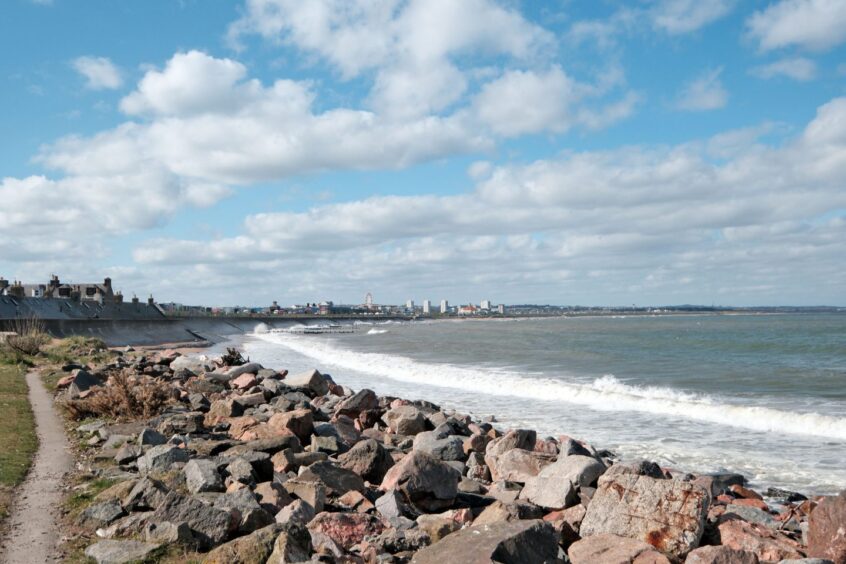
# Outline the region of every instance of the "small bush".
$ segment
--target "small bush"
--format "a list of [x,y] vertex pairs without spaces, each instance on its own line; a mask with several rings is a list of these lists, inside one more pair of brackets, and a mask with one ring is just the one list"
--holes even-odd
[[148,418],[159,414],[174,401],[174,388],[167,383],[148,377],[134,378],[122,372],[111,376],[105,386],[92,388],[89,396],[80,399],[66,400],[62,405],[72,419],[79,420],[89,417],[103,417],[118,419]]
[[35,356],[40,352],[42,347],[50,341],[50,337],[47,335],[44,324],[38,317],[33,315],[28,317],[16,318],[12,325],[12,330],[16,335],[9,335],[5,340],[5,347],[17,354],[22,355]]
[[245,360],[241,353],[237,349],[230,347],[228,347],[225,354],[221,356],[220,363],[223,366],[240,366],[246,364],[249,360],[247,359]]

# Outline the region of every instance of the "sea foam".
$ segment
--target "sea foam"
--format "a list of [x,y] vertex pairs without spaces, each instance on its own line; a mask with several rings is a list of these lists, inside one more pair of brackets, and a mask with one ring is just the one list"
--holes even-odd
[[330,341],[277,333],[254,335],[259,339],[284,346],[300,354],[315,359],[321,367],[337,367],[397,381],[455,389],[481,394],[577,404],[598,411],[630,411],[692,420],[768,433],[803,435],[846,440],[846,419],[817,413],[801,413],[757,405],[739,405],[716,397],[690,393],[663,387],[645,387],[628,385],[611,375],[605,375],[590,382],[556,379],[541,375],[531,376],[513,371],[422,362],[404,356],[352,351],[339,347]]

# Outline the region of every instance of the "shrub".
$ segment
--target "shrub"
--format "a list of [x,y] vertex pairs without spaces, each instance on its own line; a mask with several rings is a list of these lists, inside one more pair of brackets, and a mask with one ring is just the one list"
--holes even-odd
[[72,419],[79,420],[89,417],[103,417],[118,419],[148,418],[159,414],[174,401],[174,388],[167,383],[148,377],[134,378],[123,372],[110,377],[105,386],[91,388],[90,395],[84,398],[67,400],[62,404]]
[[5,347],[19,355],[35,356],[40,352],[42,347],[50,341],[50,337],[47,335],[44,324],[37,316],[33,315],[28,317],[16,318],[12,325],[12,331],[17,334],[8,336],[5,340]]

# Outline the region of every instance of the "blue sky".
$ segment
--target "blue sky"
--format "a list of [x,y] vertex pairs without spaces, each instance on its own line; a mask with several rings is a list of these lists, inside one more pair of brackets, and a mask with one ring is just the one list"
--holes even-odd
[[579,304],[846,304],[846,185],[846,6],[837,0],[576,2],[374,0],[367,2],[264,0],[231,1],[9,0],[0,9],[0,125],[0,275],[35,282],[55,272],[72,281],[111,275],[125,292],[153,293],[161,300],[232,305],[315,301],[360,302],[369,290],[381,302],[436,300]]

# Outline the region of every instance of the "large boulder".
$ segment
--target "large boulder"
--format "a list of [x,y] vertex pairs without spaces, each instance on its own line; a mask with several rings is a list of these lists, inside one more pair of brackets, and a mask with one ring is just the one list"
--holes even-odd
[[327,379],[316,369],[312,369],[295,375],[289,375],[285,378],[284,383],[289,386],[295,388],[302,388],[307,389],[317,395],[326,395],[329,391],[329,387]]
[[210,548],[224,541],[231,531],[231,517],[229,512],[211,506],[191,497],[184,496],[174,492],[169,492],[149,520],[154,523],[164,521],[175,523],[184,522],[189,526],[200,548]]
[[313,534],[317,533],[327,536],[338,546],[347,551],[362,541],[365,537],[379,535],[385,528],[383,522],[376,516],[364,513],[343,513],[321,512],[308,525],[309,531]]
[[808,556],[831,559],[837,564],[846,564],[846,489],[838,495],[825,497],[811,513],[809,518],[808,541]]
[[467,459],[463,446],[464,442],[464,437],[453,435],[442,436],[436,431],[426,431],[416,435],[413,444],[413,449],[428,452],[440,460],[449,461],[463,461]]
[[275,433],[292,433],[300,440],[302,444],[310,443],[310,439],[311,435],[314,431],[314,421],[312,412],[308,409],[297,409],[287,412],[274,414],[268,421],[267,424]]
[[728,548],[755,553],[759,560],[776,562],[786,559],[796,559],[804,557],[798,544],[784,535],[765,526],[748,522],[735,518],[729,518],[718,525],[720,543]]
[[231,522],[236,523],[238,532],[243,533],[250,533],[273,523],[275,518],[258,503],[254,493],[247,488],[243,488],[216,497],[213,504],[215,508],[228,512],[231,518]]
[[213,369],[212,363],[208,359],[201,357],[179,356],[170,363],[170,368],[175,372],[184,369],[189,371],[196,375],[202,374]]
[[440,541],[417,552],[412,559],[412,564],[444,564],[450,562],[466,564],[487,564],[494,562],[505,564],[521,564],[533,562],[555,562],[558,554],[557,534],[551,525],[538,520],[521,520],[474,526],[452,533]]
[[597,489],[589,505],[580,530],[581,537],[607,533],[641,540],[676,558],[682,558],[698,545],[703,532],[710,502],[710,494],[702,487],[691,483],[673,480],[662,480],[636,475],[619,475],[600,478]]
[[423,412],[411,405],[402,405],[390,410],[383,415],[382,419],[395,434],[402,435],[415,435],[426,430],[427,420]]
[[211,460],[199,459],[191,459],[185,466],[184,471],[186,482],[186,486],[191,493],[224,491],[224,484],[219,472],[217,463]]
[[258,562],[265,562],[273,551],[276,539],[284,526],[274,523],[245,536],[233,540],[219,546],[206,555],[203,564],[252,564]]
[[525,486],[520,494],[520,498],[528,500],[537,505],[550,509],[557,509],[569,507],[578,502],[577,492],[579,487],[591,486],[605,470],[605,465],[590,456],[574,455],[561,458],[555,463],[547,466],[540,471],[536,477],[530,478],[525,482]]
[[337,406],[335,412],[339,415],[346,415],[350,417],[357,418],[361,412],[371,410],[378,407],[378,398],[372,390],[367,389],[363,389],[355,394],[341,401]]
[[84,510],[80,516],[80,521],[93,527],[97,528],[106,526],[124,515],[123,509],[120,503],[117,499],[112,499],[100,503],[96,503],[91,505]]
[[529,479],[538,475],[542,469],[551,464],[553,460],[552,455],[517,448],[513,448],[500,455],[486,455],[485,460],[490,471],[493,482],[503,480],[521,483],[526,483]]
[[404,457],[393,467],[388,471],[380,487],[381,491],[398,490],[405,494],[406,499],[422,509],[429,511],[437,511],[451,505],[458,493],[458,484],[462,475],[455,469],[427,453],[420,451],[413,451]]
[[381,483],[385,475],[395,463],[390,454],[383,446],[373,439],[367,439],[356,444],[346,453],[342,454],[339,458],[341,466],[346,469],[356,473],[364,479],[374,484]]
[[171,469],[174,464],[180,462],[187,462],[190,458],[189,454],[185,449],[170,445],[159,445],[149,449],[137,462],[139,472],[144,475],[154,472],[165,472]]
[[323,461],[310,464],[297,478],[302,481],[320,481],[326,488],[326,494],[330,496],[340,496],[349,491],[358,491],[360,492],[364,490],[364,482],[360,476],[354,472],[335,465],[334,463],[327,461]]
[[302,524],[294,522],[286,524],[279,533],[276,539],[273,551],[265,564],[285,564],[311,561],[311,555],[312,549],[311,536],[307,528]]
[[567,549],[571,564],[670,564],[668,558],[659,552],[651,545],[640,540],[609,534],[600,534],[585,538],[574,543]]
[[494,439],[487,444],[485,454],[488,456],[498,456],[510,450],[517,448],[525,450],[533,450],[536,443],[536,432],[532,430],[511,430],[501,437]]
[[490,524],[505,521],[511,521],[529,519],[537,519],[543,517],[543,510],[535,505],[524,501],[504,502],[497,500],[485,508],[473,522],[475,525]]
[[103,382],[83,369],[76,369],[68,380],[69,384],[67,390],[67,394],[70,399],[78,398],[82,392],[86,391],[95,386],[99,386],[103,384]]
[[85,548],[85,555],[89,558],[94,560],[98,564],[121,564],[140,561],[145,561],[155,551],[161,546],[159,544],[149,543],[130,540],[104,540]]

